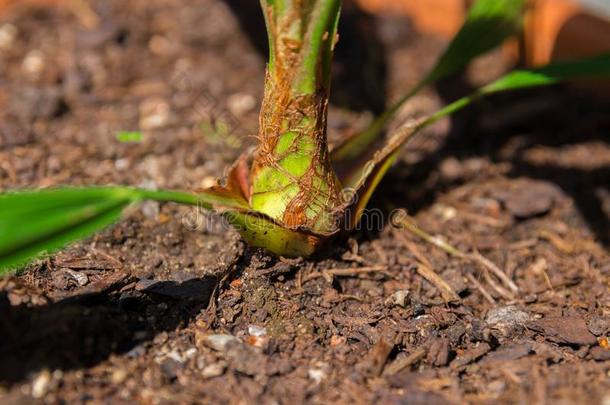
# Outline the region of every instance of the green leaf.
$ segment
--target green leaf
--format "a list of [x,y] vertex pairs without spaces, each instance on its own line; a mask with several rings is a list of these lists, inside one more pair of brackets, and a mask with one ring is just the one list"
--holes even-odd
[[536,86],[540,86],[554,84],[561,81],[565,81],[573,79],[594,78],[605,77],[610,75],[610,53],[580,60],[559,62],[535,69],[529,70],[518,70],[511,72],[483,88],[481,92],[485,94],[490,94],[496,92]]
[[373,192],[383,177],[397,158],[399,150],[408,141],[414,138],[421,130],[442,118],[450,115],[464,108],[482,97],[496,93],[513,90],[550,85],[569,80],[606,77],[610,77],[610,53],[586,59],[556,63],[535,69],[527,70],[517,70],[509,73],[477,91],[452,103],[430,116],[405,124],[393,133],[387,140],[383,148],[377,151],[371,159],[354,170],[352,176],[348,180],[350,185],[358,191],[358,198],[351,210],[352,223],[357,223]]
[[454,39],[438,61],[436,65],[423,82],[429,84],[459,71],[475,58],[495,48],[501,44],[508,38],[518,33],[521,28],[521,19],[524,0],[479,0],[470,8],[466,21]]
[[141,132],[137,131],[119,131],[116,136],[118,141],[122,143],[139,143],[143,141],[143,136]]
[[129,189],[113,188],[101,188],[97,189],[61,189],[12,193],[0,195],[0,271],[23,264],[46,251],[51,251],[78,239],[86,237],[112,223],[120,217],[122,210],[138,199],[138,194]]
[[124,187],[94,187],[90,188],[62,188],[33,191],[12,192],[0,194],[0,273],[24,264],[45,252],[51,252],[72,242],[89,236],[118,220],[126,207],[145,199],[161,201],[170,201],[201,206],[205,208],[211,207],[210,200],[215,201],[215,196],[208,196],[204,193],[194,194],[176,191],[165,191],[143,190]]
[[558,62],[538,68],[527,70],[518,70],[512,71],[468,96],[454,102],[427,118],[426,126],[463,108],[482,97],[499,92],[551,85],[570,80],[610,77],[610,53],[584,59]]
[[518,33],[521,29],[522,15],[524,0],[478,0],[470,9],[465,21],[461,28],[428,75],[384,113],[380,116],[365,130],[350,138],[332,151],[333,162],[340,167],[335,168],[342,178],[342,172],[349,176],[350,170],[339,166],[340,161],[349,167],[351,161],[357,160],[370,152],[371,146],[382,136],[384,128],[405,103],[415,95],[424,87],[459,71],[465,67],[475,58],[497,47],[508,38]]

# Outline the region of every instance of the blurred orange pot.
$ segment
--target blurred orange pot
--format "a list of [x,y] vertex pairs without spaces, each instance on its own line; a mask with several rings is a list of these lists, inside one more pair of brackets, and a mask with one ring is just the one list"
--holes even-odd
[[[521,50],[522,57],[528,64],[537,65],[546,63],[553,59],[562,59],[594,55],[606,51],[610,51],[610,0],[530,0],[524,35],[524,46]],[[366,11],[379,14],[392,13],[401,13],[410,17],[417,29],[423,32],[441,35],[448,38],[452,37],[459,28],[465,16],[468,5],[473,1],[465,0],[354,0]]]

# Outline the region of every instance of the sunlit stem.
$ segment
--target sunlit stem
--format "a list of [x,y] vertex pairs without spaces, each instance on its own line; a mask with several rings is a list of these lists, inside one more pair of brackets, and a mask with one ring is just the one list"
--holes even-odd
[[264,97],[260,114],[259,143],[251,170],[251,208],[265,214],[289,229],[307,229],[320,233],[334,233],[338,225],[335,219],[340,201],[340,184],[331,166],[326,137],[326,125],[331,63],[340,8],[340,0],[261,0],[269,38],[270,57],[265,82]]

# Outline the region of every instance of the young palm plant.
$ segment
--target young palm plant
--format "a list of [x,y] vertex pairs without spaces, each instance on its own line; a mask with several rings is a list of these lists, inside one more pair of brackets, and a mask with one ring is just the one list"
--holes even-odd
[[386,136],[384,129],[400,108],[423,88],[462,69],[474,58],[490,50],[520,31],[524,0],[478,0],[472,7],[463,26],[430,73],[368,128],[330,151],[327,139],[327,111],[330,86],[330,70],[334,47],[338,39],[337,29],[341,0],[261,0],[268,34],[270,52],[260,116],[257,150],[251,155],[243,155],[231,168],[225,182],[212,188],[195,192],[146,190],[127,187],[60,188],[28,191],[14,191],[0,194],[0,271],[18,267],[46,252],[50,252],[78,239],[86,237],[118,220],[127,207],[148,200],[194,205],[217,212],[228,220],[249,244],[283,256],[310,256],[335,235],[352,229],[358,222],[375,188],[395,160],[401,147],[427,126],[465,107],[481,97],[494,93],[528,87],[548,85],[569,79],[610,75],[610,54],[590,59],[548,66],[537,69],[513,71],[467,97],[458,100],[432,115],[411,120]]

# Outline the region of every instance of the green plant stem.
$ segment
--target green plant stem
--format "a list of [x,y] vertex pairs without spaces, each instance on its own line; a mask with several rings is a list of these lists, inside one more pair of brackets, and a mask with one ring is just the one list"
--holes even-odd
[[251,186],[250,204],[253,210],[264,214],[289,229],[305,229],[324,234],[334,233],[337,229],[336,218],[340,201],[340,184],[330,162],[326,133],[327,110],[330,79],[330,67],[341,3],[339,0],[322,0],[278,1],[264,0],[262,3],[270,41],[270,60],[266,74],[264,97],[260,114],[259,143],[250,172]]
[[195,194],[186,192],[154,190],[138,189],[133,189],[140,200],[152,200],[160,202],[171,202],[188,205],[201,206],[202,208],[211,209],[212,205],[205,197],[200,194]]

